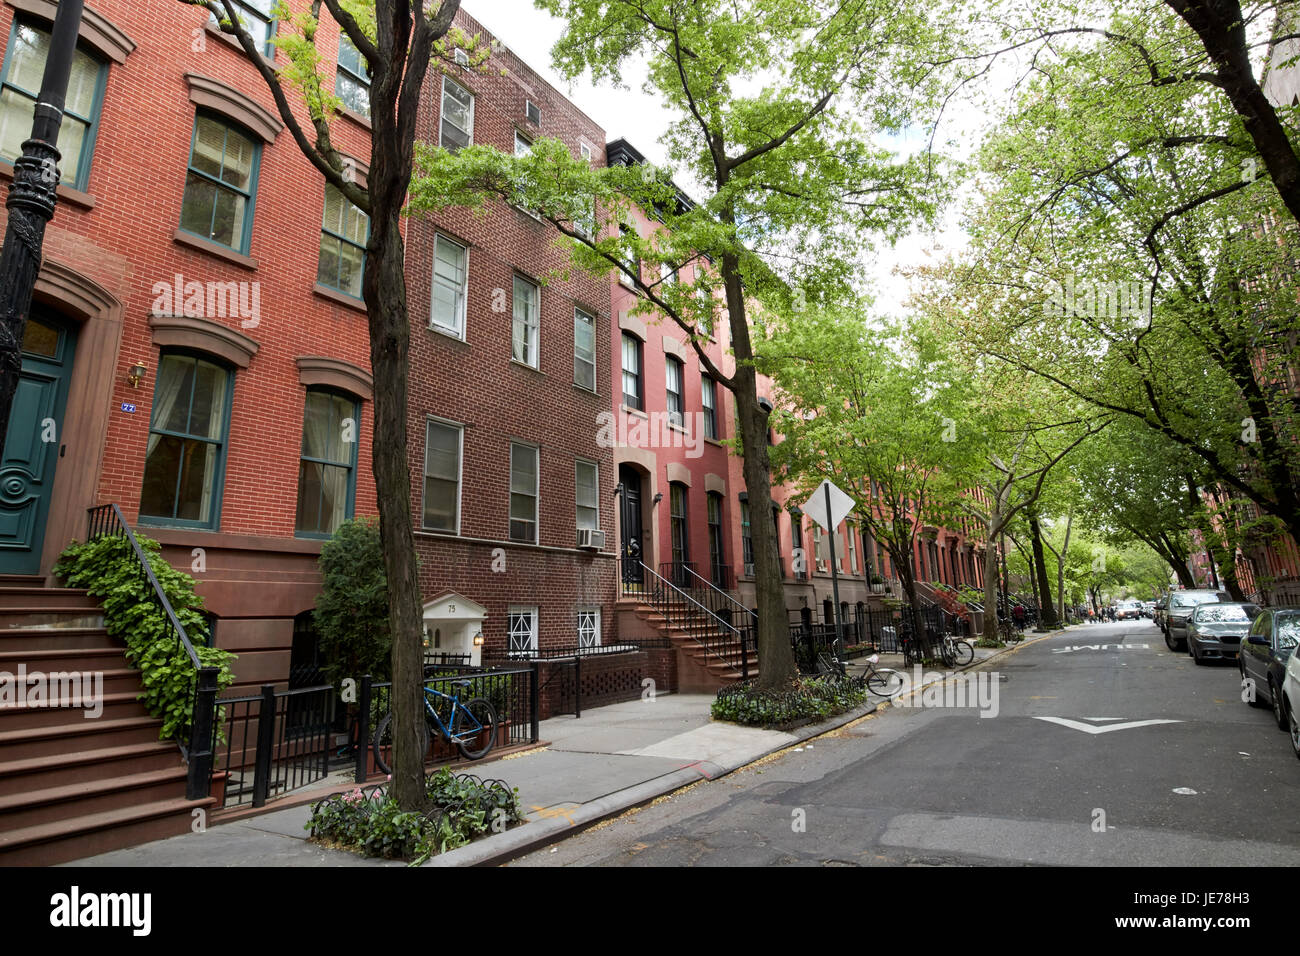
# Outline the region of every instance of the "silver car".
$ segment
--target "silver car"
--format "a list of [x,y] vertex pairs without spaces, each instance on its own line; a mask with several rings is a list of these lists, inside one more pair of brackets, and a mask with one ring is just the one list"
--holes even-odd
[[1165,641],[1170,650],[1179,651],[1185,648],[1188,622],[1194,609],[1202,604],[1220,602],[1232,602],[1232,597],[1227,592],[1208,589],[1172,590],[1168,596],[1168,604],[1164,624]]
[[1251,624],[1261,611],[1259,606],[1246,603],[1229,603],[1220,602],[1202,604],[1194,608],[1187,625],[1187,643],[1189,652],[1198,665],[1213,659],[1236,660],[1241,642],[1248,634]]

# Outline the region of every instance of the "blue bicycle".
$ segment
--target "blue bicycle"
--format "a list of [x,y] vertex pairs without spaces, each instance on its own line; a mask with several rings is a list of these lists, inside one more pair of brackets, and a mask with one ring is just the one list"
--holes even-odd
[[[453,696],[426,686],[424,690],[425,720],[422,730],[422,752],[427,758],[431,736],[439,735],[455,746],[462,756],[470,760],[480,759],[488,753],[494,745],[498,724],[497,712],[489,701],[480,697],[472,698],[462,703],[458,694]],[[375,762],[384,774],[392,773],[392,751],[393,747],[392,716],[391,711],[379,724],[374,737]],[[453,681],[452,687],[469,689],[470,681]]]

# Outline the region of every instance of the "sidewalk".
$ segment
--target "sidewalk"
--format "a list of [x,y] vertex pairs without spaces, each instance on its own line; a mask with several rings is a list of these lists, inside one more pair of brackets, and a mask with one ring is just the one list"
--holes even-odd
[[[670,695],[585,710],[581,719],[565,715],[541,722],[540,735],[550,746],[479,764],[458,764],[454,771],[501,779],[517,789],[528,823],[435,858],[425,866],[458,866],[500,863],[559,839],[575,829],[615,815],[697,781],[712,779],[875,712],[880,699],[841,716],[787,733],[711,721],[709,710],[715,695]],[[405,866],[402,862],[367,859],[350,853],[324,849],[308,841],[309,804],[302,804],[213,826],[206,830],[75,861],[68,866]],[[1037,635],[1027,635],[1026,641],[1005,649],[976,649],[972,667],[1033,642]],[[903,668],[901,655],[882,655],[879,666]],[[955,672],[927,671],[926,682],[948,679]],[[864,669],[865,661],[850,662],[850,673]]]

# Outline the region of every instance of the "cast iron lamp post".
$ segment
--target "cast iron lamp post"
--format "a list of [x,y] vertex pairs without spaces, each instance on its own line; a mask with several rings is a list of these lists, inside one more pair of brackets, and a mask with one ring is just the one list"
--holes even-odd
[[7,198],[8,222],[0,260],[0,451],[4,449],[13,399],[21,372],[21,346],[32,299],[33,287],[40,268],[45,227],[53,216],[60,175],[57,164],[61,157],[57,144],[83,8],[83,0],[60,0],[54,20],[48,57],[35,110],[31,137],[22,144],[22,154],[14,163],[14,178]]

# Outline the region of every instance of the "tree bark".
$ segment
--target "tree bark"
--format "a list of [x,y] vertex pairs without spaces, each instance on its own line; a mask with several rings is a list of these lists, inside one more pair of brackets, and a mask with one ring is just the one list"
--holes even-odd
[[1045,563],[1040,524],[1037,513],[1033,510],[1028,516],[1033,554],[1038,577],[1039,607],[1039,629],[1054,628],[1058,624],[1056,609],[1052,600]]

